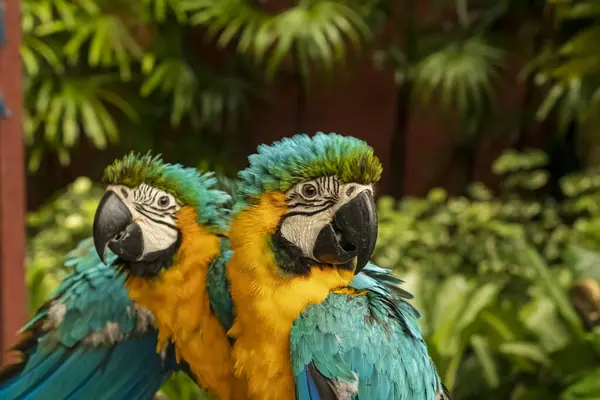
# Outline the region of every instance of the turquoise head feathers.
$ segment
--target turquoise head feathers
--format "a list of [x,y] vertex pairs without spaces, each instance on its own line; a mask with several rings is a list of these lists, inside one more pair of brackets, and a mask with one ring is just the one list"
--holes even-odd
[[163,190],[173,195],[183,204],[194,208],[199,218],[198,222],[210,228],[214,228],[220,231],[227,229],[230,211],[225,205],[232,199],[228,193],[215,188],[217,181],[213,173],[202,173],[194,168],[183,167],[179,164],[164,163],[160,154],[153,156],[149,153],[142,155],[131,152],[121,159],[115,161],[104,170],[103,182],[110,185],[120,184],[132,188],[144,184]]
[[356,138],[332,133],[327,134],[319,132],[311,137],[306,134],[299,134],[289,138],[285,138],[270,145],[260,145],[256,154],[249,156],[250,166],[238,174],[241,180],[240,189],[245,200],[250,201],[265,192],[279,191],[284,192],[301,182],[324,176],[336,176],[340,182],[345,183],[353,182],[363,184],[371,184],[376,182],[381,178],[382,166],[379,160],[374,154],[373,149],[365,142]]

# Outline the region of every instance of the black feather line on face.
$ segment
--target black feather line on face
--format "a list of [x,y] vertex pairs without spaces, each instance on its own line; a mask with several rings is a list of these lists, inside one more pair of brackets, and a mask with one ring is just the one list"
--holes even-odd
[[271,238],[271,247],[275,255],[275,259],[282,270],[297,275],[306,275],[310,272],[311,266],[315,263],[310,259],[306,258],[303,254],[301,249],[284,237],[280,229],[281,225],[281,221],[276,231]]
[[281,219],[275,232],[271,237],[271,248],[275,256],[275,258],[282,271],[296,275],[307,275],[312,268],[332,268],[354,270],[354,263],[351,261],[345,264],[336,265],[324,264],[305,256],[300,248],[284,237],[281,231],[281,225],[285,217]]
[[130,277],[152,278],[157,277],[163,269],[167,269],[173,265],[174,257],[181,245],[182,239],[182,235],[181,231],[177,230],[177,240],[167,248],[162,250],[145,256],[151,259],[137,262],[129,262],[119,258],[111,265],[116,268],[119,274],[126,274],[126,282]]

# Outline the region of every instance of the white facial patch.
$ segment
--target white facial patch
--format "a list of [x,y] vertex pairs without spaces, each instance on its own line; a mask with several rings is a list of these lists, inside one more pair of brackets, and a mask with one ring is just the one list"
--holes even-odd
[[166,192],[148,185],[143,184],[132,189],[122,185],[111,185],[106,189],[113,191],[127,207],[133,216],[133,222],[137,223],[142,231],[144,247],[144,255],[159,251],[165,250],[176,242],[178,237],[178,232],[176,226],[176,214],[181,208],[174,196]]
[[300,249],[305,257],[314,258],[313,249],[321,229],[331,222],[336,212],[344,205],[366,190],[373,194],[372,185],[363,185],[354,183],[340,184],[335,177],[323,177],[312,181],[300,183],[287,191],[287,197],[289,210],[288,215],[283,221],[280,229],[282,236]]

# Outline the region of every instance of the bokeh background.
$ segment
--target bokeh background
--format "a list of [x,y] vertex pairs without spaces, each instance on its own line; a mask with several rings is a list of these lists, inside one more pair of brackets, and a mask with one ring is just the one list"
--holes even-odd
[[[374,262],[394,269],[405,281],[421,313],[424,336],[444,382],[457,400],[600,399],[600,124],[600,2],[560,0],[21,0],[24,109],[27,179],[27,236],[26,275],[30,314],[47,298],[70,270],[62,265],[65,253],[91,234],[92,217],[103,188],[97,183],[105,164],[129,150],[162,152],[166,159],[232,176],[246,165],[246,157],[258,145],[300,132],[331,131],[359,137],[371,143],[384,163],[385,174],[379,188],[380,234]],[[205,396],[181,375],[166,384],[162,394],[170,399],[196,399]]]

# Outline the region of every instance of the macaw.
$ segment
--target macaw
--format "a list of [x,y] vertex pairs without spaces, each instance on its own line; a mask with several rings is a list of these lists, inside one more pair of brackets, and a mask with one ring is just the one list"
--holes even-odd
[[374,248],[377,235],[377,220],[373,186],[380,178],[382,167],[372,148],[357,138],[319,132],[313,137],[303,134],[259,147],[258,153],[249,157],[250,166],[238,174],[244,200],[236,205],[230,231],[232,256],[227,263],[227,273],[235,309],[235,321],[228,334],[234,338],[233,353],[235,374],[247,380],[249,396],[256,400],[287,399],[431,400],[448,397],[422,337],[418,312],[404,299],[411,296],[396,286],[400,282],[387,271],[368,262]]
[[202,387],[221,399],[245,398],[245,389],[235,381],[226,329],[232,324],[233,311],[225,275],[225,263],[231,255],[225,233],[228,224],[230,195],[215,188],[215,178],[210,174],[201,174],[195,169],[164,163],[159,156],[139,156],[132,153],[105,169],[105,180],[109,185],[96,211],[93,228],[93,238],[83,242],[69,256],[66,264],[75,267],[74,274],[63,281],[54,295],[23,329],[16,349],[21,355],[21,362],[8,366],[0,374],[0,399],[151,399],[164,381],[176,370],[182,369],[190,374]]

